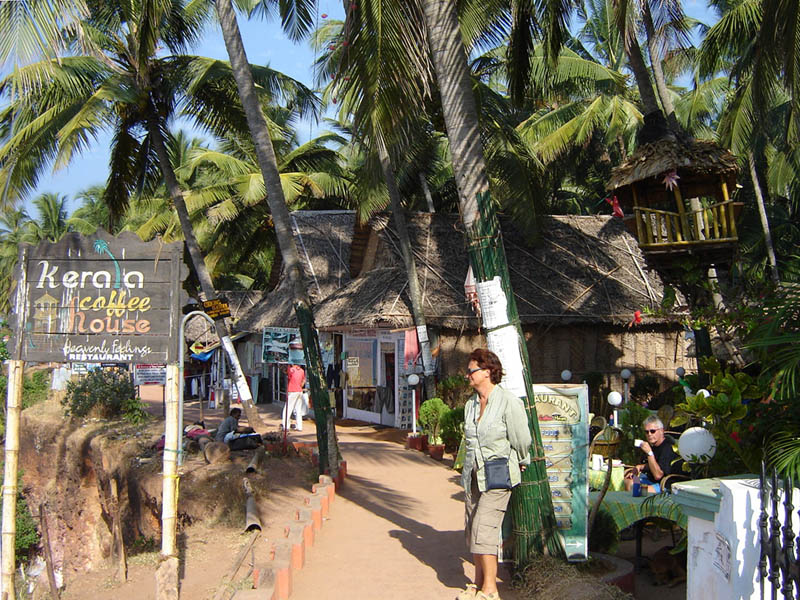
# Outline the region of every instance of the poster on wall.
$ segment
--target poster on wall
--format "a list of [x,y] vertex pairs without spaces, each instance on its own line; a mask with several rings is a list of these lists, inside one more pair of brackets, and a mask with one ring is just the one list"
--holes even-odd
[[264,363],[285,363],[305,365],[305,359],[302,342],[299,329],[295,328],[264,328],[262,336],[262,358]]
[[373,387],[377,385],[376,376],[376,365],[375,361],[377,350],[377,339],[369,339],[348,337],[346,343],[348,356],[345,365],[349,387],[353,388],[366,387]]
[[585,561],[588,556],[587,530],[588,510],[587,506],[588,492],[587,468],[588,462],[588,405],[589,393],[587,384],[533,385],[535,403],[545,456],[548,476],[555,515],[569,561]]

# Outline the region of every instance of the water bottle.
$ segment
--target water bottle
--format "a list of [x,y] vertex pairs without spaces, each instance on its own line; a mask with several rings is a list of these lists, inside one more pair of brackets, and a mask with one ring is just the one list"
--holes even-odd
[[641,497],[641,485],[640,478],[638,474],[633,476],[632,493],[632,497]]

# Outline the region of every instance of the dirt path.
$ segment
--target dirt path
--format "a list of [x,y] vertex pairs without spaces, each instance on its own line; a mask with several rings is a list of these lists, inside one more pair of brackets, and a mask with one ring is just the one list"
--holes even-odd
[[[471,579],[473,568],[467,557],[463,531],[463,493],[457,473],[449,468],[449,462],[440,463],[419,452],[404,449],[405,432],[392,429],[380,429],[361,423],[344,421],[336,424],[342,454],[347,462],[348,478],[331,509],[331,514],[307,555],[304,569],[293,575],[293,600],[360,600],[422,598],[433,600],[451,600]],[[211,530],[201,525],[190,528],[185,535],[185,558],[182,597],[195,599],[210,598],[217,583],[246,539],[245,535],[233,530]],[[96,600],[116,598],[154,598],[153,564],[134,565],[135,581],[121,588],[117,586],[92,596]],[[256,563],[266,559],[270,537],[279,535],[283,524],[292,518],[293,506],[276,502],[266,517],[264,536],[256,546]],[[645,572],[637,577],[638,597],[650,597],[654,591],[664,600],[676,600],[685,597],[685,586],[670,589],[652,588]],[[266,430],[277,431],[280,421],[280,405],[260,405],[259,409],[266,423]],[[306,420],[303,433],[291,432],[291,439],[314,442],[316,434],[313,422]],[[191,423],[200,416],[195,402],[185,406],[185,423]],[[517,600],[507,581],[500,581],[500,591],[504,600]],[[220,410],[205,413],[207,427],[213,427],[222,419]],[[152,412],[160,414],[161,393],[154,393],[150,403]]]

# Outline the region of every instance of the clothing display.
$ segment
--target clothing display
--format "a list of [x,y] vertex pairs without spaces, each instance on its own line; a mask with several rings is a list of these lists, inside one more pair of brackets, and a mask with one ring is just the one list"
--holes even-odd
[[405,331],[404,342],[404,356],[403,363],[404,367],[410,366],[415,364],[420,353],[416,329],[410,329]]
[[382,386],[378,386],[376,389],[376,401],[375,412],[381,412],[384,407],[389,414],[394,414],[394,404],[393,391],[390,387]]

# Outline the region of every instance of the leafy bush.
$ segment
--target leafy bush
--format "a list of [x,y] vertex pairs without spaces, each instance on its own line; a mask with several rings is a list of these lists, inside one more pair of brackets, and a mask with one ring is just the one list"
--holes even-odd
[[460,375],[455,375],[441,379],[437,385],[437,395],[449,408],[458,408],[463,407],[472,394],[474,393],[466,379]]
[[441,429],[441,419],[448,409],[441,398],[430,398],[420,405],[418,420],[428,435],[431,444],[441,444],[442,442],[440,435]]
[[90,415],[106,418],[111,418],[120,416],[135,424],[141,423],[146,417],[143,405],[135,396],[135,388],[128,374],[112,370],[95,369],[77,382],[68,381],[66,394],[62,402],[67,416],[84,417]]
[[[15,564],[18,564],[28,559],[32,550],[38,546],[40,540],[35,521],[29,510],[27,502],[22,493],[18,492],[17,496],[15,525],[16,529],[15,542]],[[20,484],[21,476],[21,472],[18,475],[18,485]],[[2,509],[0,506],[0,519],[2,519]],[[0,462],[0,470],[4,465]]]
[[650,410],[634,402],[630,402],[626,406],[625,410],[619,412],[620,418],[620,423],[618,426],[622,431],[622,435],[620,443],[619,454],[620,459],[626,464],[635,464],[639,463],[642,456],[639,450],[635,448],[634,443],[635,439],[646,439],[644,433],[642,426],[644,420],[652,414]]
[[[46,399],[48,393],[50,372],[45,370],[40,370],[23,377],[22,403],[21,406],[23,410],[37,403]],[[0,395],[1,401],[5,404],[7,397],[7,377],[0,374]],[[5,434],[6,413],[3,410],[0,414],[0,436]]]
[[457,450],[463,435],[464,427],[464,407],[447,410],[440,419],[441,437],[447,452],[454,452]]

